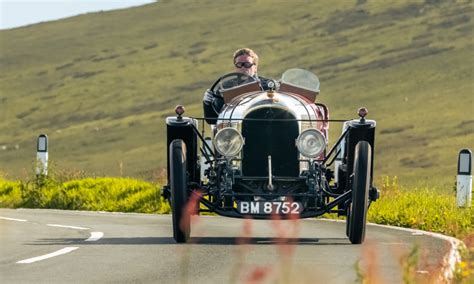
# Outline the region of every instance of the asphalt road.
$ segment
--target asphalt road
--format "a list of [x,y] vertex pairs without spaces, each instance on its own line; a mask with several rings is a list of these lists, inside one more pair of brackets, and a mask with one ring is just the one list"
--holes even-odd
[[16,210],[0,209],[0,283],[246,283],[252,280],[261,280],[265,283],[354,283],[357,278],[356,263],[374,279],[388,283],[403,283],[403,270],[399,261],[417,246],[420,257],[417,267],[413,267],[418,278],[434,277],[440,270],[440,262],[450,249],[448,241],[419,232],[399,230],[368,225],[366,241],[363,245],[352,245],[345,236],[345,223],[323,220],[274,221],[233,219],[221,217],[198,217],[193,219],[191,244],[177,245],[172,238],[171,217],[166,215],[129,214],[73,211],[20,209]]

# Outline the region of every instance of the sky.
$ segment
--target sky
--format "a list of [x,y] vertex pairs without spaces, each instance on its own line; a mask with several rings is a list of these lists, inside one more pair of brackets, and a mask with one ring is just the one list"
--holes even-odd
[[156,0],[0,0],[0,29],[6,29],[28,25],[46,21],[50,21],[73,16],[90,12],[104,11],[118,9],[141,5],[149,3],[156,2]]

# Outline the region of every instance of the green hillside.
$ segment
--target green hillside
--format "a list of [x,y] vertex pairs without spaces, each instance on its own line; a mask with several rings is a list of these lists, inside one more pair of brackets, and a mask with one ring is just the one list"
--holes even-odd
[[[175,104],[185,104],[188,115],[202,116],[201,101],[204,90],[221,74],[232,71],[231,55],[236,48],[247,46],[254,49],[260,56],[259,74],[269,77],[278,77],[287,68],[298,67],[308,69],[318,74],[322,81],[320,100],[328,105],[332,118],[353,119],[358,108],[363,105],[369,108],[369,118],[377,120],[376,153],[376,175],[398,176],[401,184],[417,185],[425,184],[451,188],[455,180],[457,155],[461,148],[474,148],[473,3],[469,0],[431,0],[275,1],[251,0],[241,1],[163,1],[158,3],[118,11],[94,13],[0,32],[0,172],[11,177],[20,177],[30,173],[35,155],[35,140],[38,134],[47,133],[50,139],[50,158],[59,168],[70,170],[78,169],[98,175],[122,175],[150,179],[166,166],[164,117],[172,114]],[[336,140],[342,126],[334,122],[331,126],[331,140]]]

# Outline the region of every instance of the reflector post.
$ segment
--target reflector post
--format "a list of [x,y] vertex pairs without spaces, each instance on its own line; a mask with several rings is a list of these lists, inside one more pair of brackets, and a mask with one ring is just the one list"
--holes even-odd
[[458,207],[471,207],[472,195],[472,153],[470,149],[462,149],[459,154],[458,160],[457,179],[456,186],[456,202]]
[[40,134],[37,139],[37,150],[36,171],[36,175],[45,175],[45,177],[48,173],[48,139],[47,135],[44,134]]

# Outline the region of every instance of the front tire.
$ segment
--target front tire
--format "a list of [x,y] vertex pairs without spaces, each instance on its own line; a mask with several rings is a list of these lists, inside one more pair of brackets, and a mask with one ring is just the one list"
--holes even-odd
[[188,200],[187,175],[186,170],[187,166],[186,153],[186,144],[180,139],[176,139],[171,142],[170,146],[170,170],[171,168],[170,176],[171,198],[173,233],[174,240],[178,243],[185,243],[189,239],[190,233],[190,216],[189,212],[186,212],[186,204]]
[[354,168],[353,172],[352,195],[352,204],[350,205],[347,220],[349,222],[347,225],[348,237],[352,244],[360,244],[364,241],[368,206],[368,195],[370,186],[372,153],[370,144],[366,141],[359,141],[355,148]]

